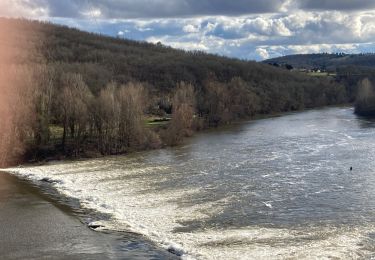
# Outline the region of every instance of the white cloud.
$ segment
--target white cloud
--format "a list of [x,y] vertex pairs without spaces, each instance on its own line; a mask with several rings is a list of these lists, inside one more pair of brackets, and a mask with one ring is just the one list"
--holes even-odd
[[80,13],[85,17],[89,18],[90,19],[94,19],[101,18],[102,16],[102,11],[98,8],[90,8],[87,10]]
[[[357,12],[311,12],[300,11],[293,13],[256,15],[235,17],[219,16],[184,18],[123,20],[98,20],[102,28],[118,26],[115,32],[127,30],[126,37],[141,40],[145,40],[153,42],[161,42],[166,45],[187,50],[202,50],[213,53],[247,59],[262,59],[282,55],[298,53],[336,52],[359,52],[363,50],[368,51],[375,38],[375,11]],[[84,24],[81,28],[88,28]]]
[[195,33],[199,32],[200,28],[191,24],[188,24],[183,27],[183,31],[187,33]]
[[263,48],[258,48],[257,47],[256,52],[262,59],[268,59],[270,56],[267,50]]
[[41,5],[38,5],[34,4],[32,0],[0,0],[0,16],[9,17],[24,17],[33,18],[44,17],[48,16],[48,9]]
[[329,52],[327,53],[336,52],[346,52],[355,50],[357,46],[356,44],[315,44],[311,45],[292,45],[286,46],[288,50],[295,54],[296,53],[304,54],[311,53],[316,53]]
[[174,48],[187,50],[189,51],[198,50],[205,51],[209,51],[209,48],[205,45],[204,41],[199,42],[191,41],[181,41],[177,38],[170,37],[164,36],[166,37],[150,37],[146,40],[149,42],[156,43],[160,42],[166,46],[170,46]]

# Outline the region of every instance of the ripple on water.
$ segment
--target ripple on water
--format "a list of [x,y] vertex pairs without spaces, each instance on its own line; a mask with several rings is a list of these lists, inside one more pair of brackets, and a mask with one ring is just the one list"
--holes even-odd
[[64,195],[79,199],[83,207],[109,214],[113,217],[93,222],[99,229],[130,230],[143,234],[167,249],[188,258],[193,257],[207,259],[308,259],[333,258],[342,259],[369,258],[375,256],[374,226],[375,196],[375,142],[374,129],[359,122],[350,109],[342,108],[330,108],[293,114],[281,117],[250,122],[234,129],[199,134],[189,140],[190,144],[186,146],[117,157],[67,163],[59,163],[36,167],[8,169],[13,173],[33,181],[51,178],[51,185]]

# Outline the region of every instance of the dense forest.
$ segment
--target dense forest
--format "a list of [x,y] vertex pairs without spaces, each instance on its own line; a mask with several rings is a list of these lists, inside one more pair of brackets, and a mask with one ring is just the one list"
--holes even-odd
[[52,156],[93,156],[124,153],[136,150],[157,148],[166,145],[175,145],[197,130],[229,123],[235,120],[251,118],[258,114],[269,114],[343,103],[353,101],[353,89],[328,77],[311,77],[305,74],[291,72],[265,64],[218,56],[196,51],[191,52],[175,49],[161,45],[114,38],[80,31],[76,29],[46,23],[18,20],[0,19],[0,28],[16,28],[11,32],[3,30],[0,48],[25,48],[20,46],[10,46],[9,38],[13,38],[13,42],[25,43],[33,54],[23,55],[20,51],[10,59],[1,59],[1,66],[12,67],[14,77],[6,82],[20,78],[27,79],[18,84],[17,94],[28,98],[20,102],[28,108],[21,111],[32,111],[32,115],[14,110],[12,114],[23,114],[13,124],[9,123],[8,131],[15,133],[22,144],[11,156],[24,154],[27,159],[36,159]]

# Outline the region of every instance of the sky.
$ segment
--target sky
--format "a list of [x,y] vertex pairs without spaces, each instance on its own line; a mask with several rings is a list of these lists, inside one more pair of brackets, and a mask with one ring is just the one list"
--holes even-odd
[[0,16],[13,17],[21,17],[49,21],[88,31],[124,38],[151,42],[155,43],[160,42],[165,45],[187,50],[200,50],[211,53],[249,60],[261,60],[284,55],[304,53],[337,52],[353,53],[374,52],[375,48],[375,0],[0,0]]

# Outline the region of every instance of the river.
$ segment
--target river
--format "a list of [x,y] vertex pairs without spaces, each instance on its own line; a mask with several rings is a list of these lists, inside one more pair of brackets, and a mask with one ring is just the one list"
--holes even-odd
[[[232,126],[200,133],[189,139],[183,146],[128,155],[73,162],[55,163],[43,166],[14,168],[7,171],[35,183],[47,177],[52,185],[62,196],[78,199],[80,207],[98,212],[94,224],[102,226],[98,230],[132,231],[142,234],[161,246],[186,258],[209,259],[298,259],[335,258],[346,259],[375,257],[375,121],[355,116],[352,109],[347,107],[331,107],[240,123]],[[109,217],[101,218],[101,213]]]

